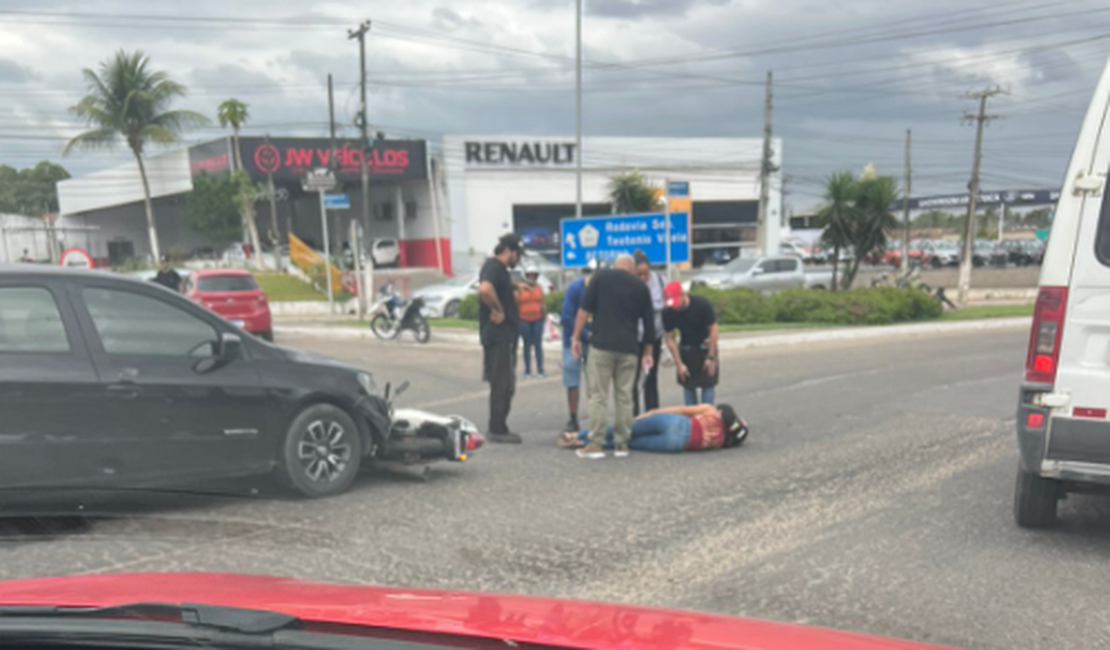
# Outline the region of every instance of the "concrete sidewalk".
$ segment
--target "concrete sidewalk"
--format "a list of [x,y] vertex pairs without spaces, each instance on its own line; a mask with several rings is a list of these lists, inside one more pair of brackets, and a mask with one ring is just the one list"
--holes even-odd
[[[721,350],[737,350],[833,342],[936,335],[970,332],[1029,328],[1031,317],[1018,317],[960,321],[941,321],[881,326],[838,327],[796,331],[773,330],[722,334],[720,344]],[[377,340],[368,325],[350,327],[312,323],[277,323],[274,332],[279,335],[359,340]],[[432,328],[432,342],[478,347],[479,339],[477,331],[450,328]],[[414,342],[409,332],[401,337],[402,342]]]

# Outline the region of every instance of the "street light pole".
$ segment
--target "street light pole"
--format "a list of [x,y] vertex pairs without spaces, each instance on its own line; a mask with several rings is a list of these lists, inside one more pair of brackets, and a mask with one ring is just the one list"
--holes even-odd
[[576,0],[576,132],[575,162],[576,166],[576,208],[575,215],[577,219],[583,217],[583,192],[582,161],[583,157],[582,146],[582,18],[583,0]]

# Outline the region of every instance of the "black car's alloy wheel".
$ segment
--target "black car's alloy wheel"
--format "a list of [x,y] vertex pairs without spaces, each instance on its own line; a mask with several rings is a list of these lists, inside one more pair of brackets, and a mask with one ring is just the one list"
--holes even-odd
[[335,495],[347,489],[357,475],[361,464],[363,447],[360,433],[354,421],[343,410],[331,405],[323,404],[307,408],[295,419],[288,430],[283,448],[282,468],[286,482],[303,495],[314,498]]

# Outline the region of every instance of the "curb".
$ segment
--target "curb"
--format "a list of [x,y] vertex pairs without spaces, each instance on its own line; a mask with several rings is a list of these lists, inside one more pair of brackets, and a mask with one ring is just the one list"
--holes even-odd
[[[940,323],[923,323],[824,330],[792,333],[759,335],[740,338],[722,338],[719,343],[720,350],[740,350],[831,342],[865,340],[1013,329],[1030,327],[1031,317],[1016,317]],[[279,326],[274,328],[277,334],[356,340],[378,340],[368,328],[321,327],[305,326]],[[443,331],[433,331],[432,342],[465,344],[475,346],[479,344],[478,332]]]
[[[290,326],[274,325],[275,334],[354,340],[379,340],[368,327]],[[447,331],[433,329],[431,342],[468,343],[476,346],[480,343],[478,333]],[[412,340],[410,334],[403,334],[401,340]]]
[[938,334],[959,333],[1025,328],[1031,327],[1031,317],[986,319],[958,322],[909,324],[865,327],[784,334],[773,334],[736,339],[721,339],[718,347],[723,350],[739,350],[830,342],[893,338],[903,336],[922,336]]

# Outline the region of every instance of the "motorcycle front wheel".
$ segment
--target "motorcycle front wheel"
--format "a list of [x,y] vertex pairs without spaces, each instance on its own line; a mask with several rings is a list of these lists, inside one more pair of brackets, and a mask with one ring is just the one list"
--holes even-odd
[[413,321],[413,328],[414,336],[418,342],[423,344],[429,342],[431,333],[429,323],[423,315],[417,314]]
[[384,313],[379,313],[371,321],[370,326],[375,335],[380,339],[385,340],[391,340],[397,337],[398,332],[393,326],[388,317]]

